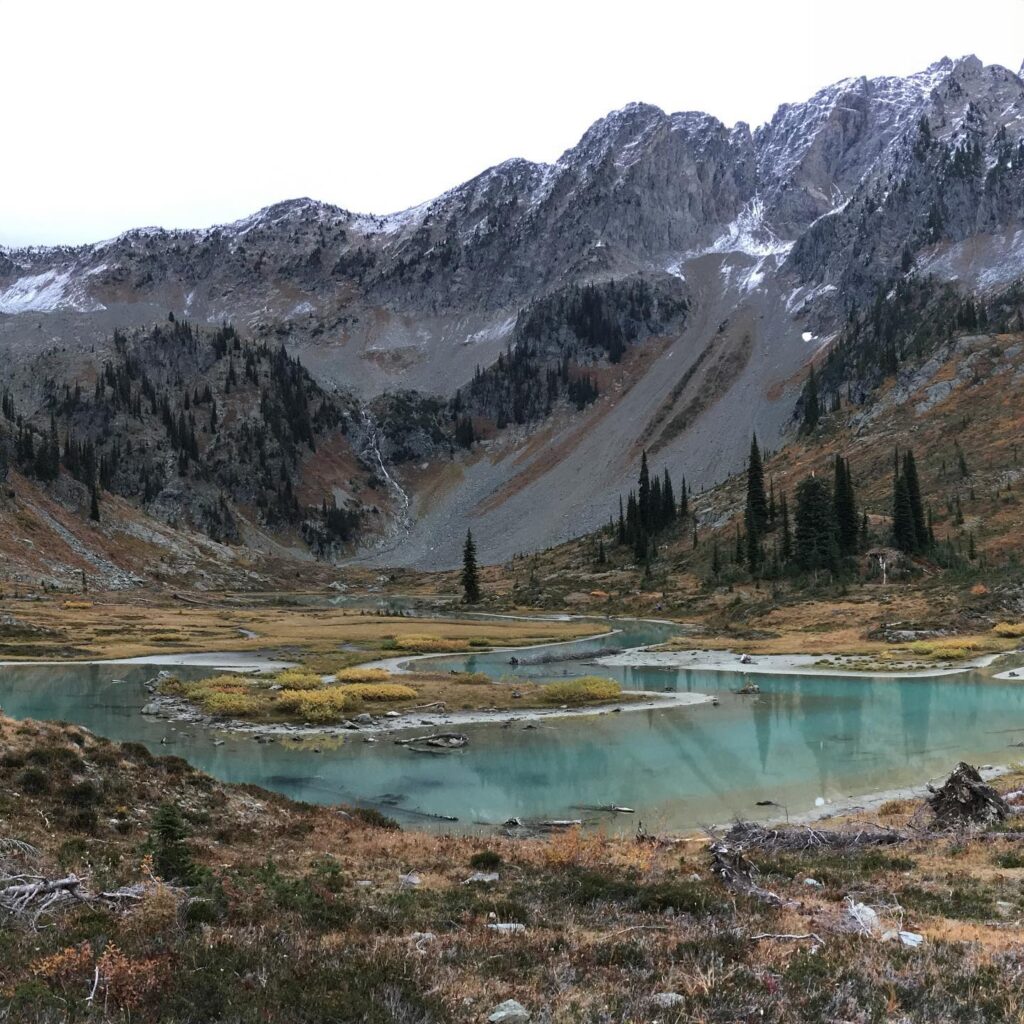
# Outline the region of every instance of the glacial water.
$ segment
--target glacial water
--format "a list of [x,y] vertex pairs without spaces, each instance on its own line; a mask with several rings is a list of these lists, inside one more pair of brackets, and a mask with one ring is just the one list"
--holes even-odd
[[[1024,685],[991,679],[985,672],[898,679],[797,674],[756,676],[761,695],[742,697],[733,693],[743,678],[734,673],[697,669],[597,668],[587,659],[595,650],[657,642],[673,628],[649,623],[619,623],[619,635],[572,644],[579,660],[510,666],[508,652],[443,659],[445,667],[551,679],[601,672],[634,689],[689,691],[718,695],[719,704],[543,721],[530,730],[523,724],[465,726],[470,743],[460,751],[427,756],[395,745],[387,736],[370,745],[356,732],[339,738],[257,743],[254,738],[144,717],[139,713],[148,696],[142,683],[154,673],[153,665],[43,665],[0,668],[0,706],[9,716],[72,721],[114,740],[139,740],[156,753],[176,754],[223,780],[255,783],[305,801],[372,805],[408,824],[469,831],[513,817],[585,818],[615,829],[633,829],[639,818],[650,828],[686,828],[742,816],[779,816],[783,809],[757,805],[769,799],[795,815],[814,809],[817,800],[835,801],[922,782],[945,773],[960,759],[1001,765],[1017,759],[1024,736]],[[636,815],[612,816],[585,809],[609,805],[633,807]],[[517,654],[523,660],[565,652],[565,645]],[[457,817],[455,824],[431,816]]]

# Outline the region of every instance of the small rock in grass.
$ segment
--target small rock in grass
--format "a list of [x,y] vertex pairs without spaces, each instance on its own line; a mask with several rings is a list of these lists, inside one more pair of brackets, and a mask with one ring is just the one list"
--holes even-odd
[[678,993],[674,992],[657,993],[649,997],[648,1001],[651,1005],[660,1009],[667,1009],[675,1007],[685,1003],[685,997]]
[[509,999],[496,1006],[487,1017],[487,1021],[491,1024],[526,1024],[531,1018],[531,1013],[521,1004],[517,1000]]
[[421,877],[413,871],[407,874],[400,874],[399,877],[400,887],[404,888],[411,887],[415,887],[421,884]]
[[499,881],[499,873],[495,872],[490,872],[474,871],[468,878],[464,880],[463,884],[472,884],[476,883],[485,884],[493,884]]
[[823,888],[823,883],[816,879],[812,878],[805,878],[803,885],[816,888]]
[[876,911],[863,903],[849,900],[845,914],[847,920],[854,930],[861,934],[870,935],[876,934],[880,927],[880,920]]
[[488,929],[497,933],[505,935],[522,934],[526,933],[526,927],[522,923],[514,922],[497,922],[486,925]]

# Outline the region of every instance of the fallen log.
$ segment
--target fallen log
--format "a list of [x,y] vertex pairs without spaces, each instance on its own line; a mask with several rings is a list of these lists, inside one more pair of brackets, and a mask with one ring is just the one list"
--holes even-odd
[[742,851],[721,841],[711,843],[710,849],[712,856],[711,870],[731,891],[752,897],[764,903],[774,906],[781,906],[784,902],[778,895],[759,886],[755,881],[756,868],[744,856]]
[[895,845],[908,840],[911,836],[880,826],[863,827],[856,829],[828,830],[809,827],[779,829],[766,827],[756,823],[739,821],[734,824],[725,835],[724,840],[729,846],[745,850],[756,850],[798,852],[816,849],[829,850],[851,850],[868,847]]

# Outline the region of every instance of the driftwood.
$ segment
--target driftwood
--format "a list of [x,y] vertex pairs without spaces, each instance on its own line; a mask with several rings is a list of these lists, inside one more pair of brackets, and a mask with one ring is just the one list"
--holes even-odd
[[906,841],[911,837],[902,833],[879,826],[874,826],[833,831],[809,827],[780,829],[768,828],[755,823],[740,821],[733,825],[723,839],[731,847],[746,850],[756,850],[798,852],[816,849],[829,850],[849,850],[867,847],[893,845]]
[[984,783],[977,769],[961,761],[940,788],[928,787],[930,793],[927,802],[934,816],[934,824],[941,828],[952,829],[964,828],[973,825],[990,825],[1004,820],[1012,813],[1010,807],[994,788]]
[[784,902],[778,895],[759,886],[755,881],[756,869],[746,858],[741,849],[723,840],[712,842],[709,848],[712,855],[712,871],[733,892],[750,896],[764,903],[774,906],[781,906]]
[[36,926],[40,918],[74,904],[100,904],[108,906],[123,906],[127,903],[142,900],[147,885],[140,883],[110,891],[95,893],[86,888],[86,881],[72,874],[61,879],[49,879],[38,876],[0,888],[0,911],[32,927]]
[[640,820],[635,833],[635,839],[637,843],[646,844],[651,844],[660,847],[674,847],[686,841],[676,837],[664,837],[647,831],[642,822]]
[[577,809],[596,812],[627,814],[635,813],[634,809],[629,807],[617,805],[573,805],[573,809]]

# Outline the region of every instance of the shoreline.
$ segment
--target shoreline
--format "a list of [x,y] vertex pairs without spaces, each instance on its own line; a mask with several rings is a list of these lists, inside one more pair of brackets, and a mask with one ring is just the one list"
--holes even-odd
[[[829,676],[856,679],[879,678],[891,679],[918,678],[959,674],[986,667],[1009,652],[990,654],[957,665],[899,671],[858,671],[818,664],[826,655],[778,654],[768,655],[746,655],[752,659],[748,662],[741,662],[742,654],[728,649],[718,650],[695,649],[675,651],[656,651],[644,646],[597,658],[595,664],[618,668],[659,668],[681,670],[692,669],[740,674]],[[1006,673],[993,677],[999,679],[1015,678]],[[1020,678],[1024,682],[1024,669],[1020,669]]]
[[[908,799],[919,800],[928,794],[930,785],[943,783],[956,765],[952,765],[943,775],[929,777],[923,782],[885,790],[874,791],[860,796],[845,797],[809,811],[791,815],[773,816],[762,820],[762,824],[773,825],[785,824],[794,825],[805,825],[818,821],[826,821],[849,816],[857,812],[874,813],[887,801]],[[983,780],[989,782],[1011,773],[1015,769],[1011,764],[993,765],[976,765]]]
[[287,738],[331,737],[361,734],[373,743],[378,736],[412,730],[441,729],[478,725],[509,725],[519,722],[530,728],[550,719],[564,719],[697,706],[717,702],[712,695],[697,693],[663,693],[651,691],[628,691],[639,698],[618,702],[612,701],[582,707],[532,708],[501,710],[472,709],[446,712],[394,712],[353,718],[334,725],[311,725],[285,722],[256,723],[235,719],[223,719],[208,715],[187,699],[155,692],[162,678],[160,674],[143,683],[151,696],[139,713],[150,719],[184,723],[205,727],[211,731],[276,739]]

